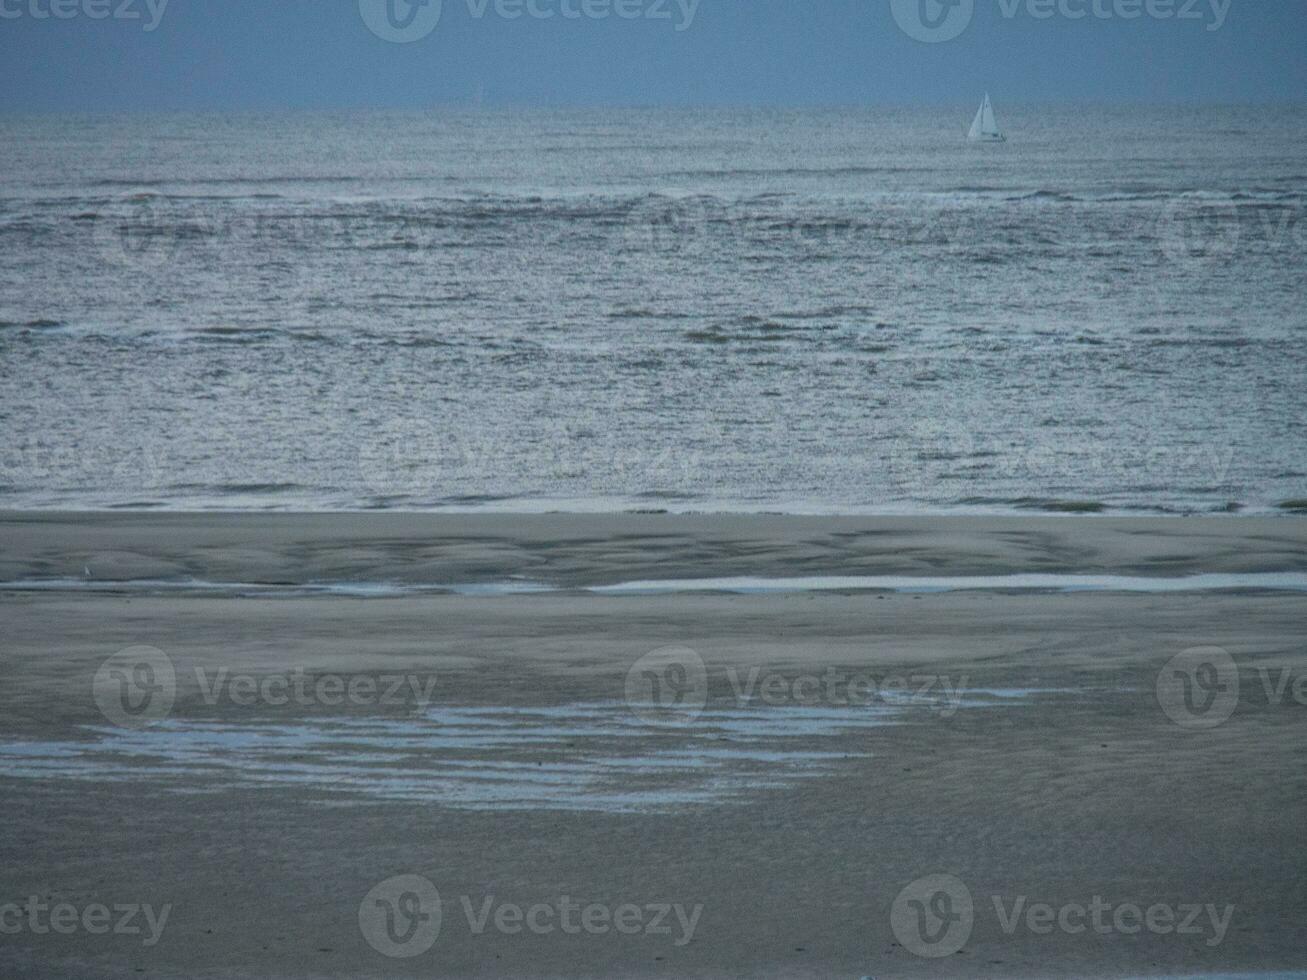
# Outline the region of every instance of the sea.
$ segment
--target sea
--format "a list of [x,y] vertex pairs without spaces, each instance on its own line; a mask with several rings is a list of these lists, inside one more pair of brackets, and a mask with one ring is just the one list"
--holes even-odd
[[425,111],[0,117],[0,509],[663,511],[837,513],[1272,513],[1307,507],[1307,107],[1019,105],[993,96],[1006,144],[967,143],[979,91],[950,107],[791,109],[571,109],[441,106]]

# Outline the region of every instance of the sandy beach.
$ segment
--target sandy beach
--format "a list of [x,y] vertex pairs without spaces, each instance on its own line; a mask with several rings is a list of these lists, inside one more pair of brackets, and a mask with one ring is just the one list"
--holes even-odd
[[[1307,868],[1302,849],[1307,739],[1307,591],[1264,587],[1159,592],[1005,587],[1003,577],[1090,575],[1164,579],[1307,572],[1307,524],[1293,518],[540,516],[12,513],[0,516],[3,834],[0,839],[0,974],[17,977],[1113,977],[1263,974],[1305,967]],[[605,594],[592,589],[652,579],[984,576],[989,587],[952,591],[839,588],[749,595],[691,588],[660,594]]]

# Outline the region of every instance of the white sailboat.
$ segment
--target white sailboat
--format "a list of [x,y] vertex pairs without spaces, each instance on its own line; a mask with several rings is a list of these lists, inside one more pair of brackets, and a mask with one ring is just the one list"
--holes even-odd
[[969,132],[968,139],[974,142],[1005,142],[1006,138],[999,130],[989,95],[987,92]]

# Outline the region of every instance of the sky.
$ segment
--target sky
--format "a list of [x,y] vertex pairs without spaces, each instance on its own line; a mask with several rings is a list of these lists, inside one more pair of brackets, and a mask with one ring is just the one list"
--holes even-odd
[[181,0],[0,0],[0,113],[387,107],[412,108],[479,102],[488,105],[864,105],[959,104],[986,88],[1008,102],[1103,103],[1257,103],[1302,101],[1307,84],[1307,3],[1302,0],[417,0]]

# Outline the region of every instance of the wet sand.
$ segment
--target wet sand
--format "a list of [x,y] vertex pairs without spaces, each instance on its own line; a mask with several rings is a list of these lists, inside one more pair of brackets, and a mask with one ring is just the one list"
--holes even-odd
[[[1291,592],[1075,593],[996,589],[921,595],[875,590],[783,594],[597,595],[580,587],[650,579],[755,576],[1098,574],[1158,576],[1307,571],[1307,525],[1295,519],[531,517],[380,515],[7,515],[0,517],[0,580],[86,579],[85,592],[2,592],[0,903],[171,906],[160,936],[20,930],[0,935],[0,974],[47,977],[227,976],[276,977],[584,976],[1037,977],[1208,975],[1303,969],[1307,934],[1307,866],[1300,844],[1307,793],[1307,708],[1294,695],[1307,669],[1307,595]],[[486,597],[434,593],[386,598],[163,593],[130,580],[276,584],[347,581],[441,585],[517,578],[562,591]],[[409,959],[385,956],[359,914],[374,887],[403,874],[428,878],[443,899],[439,937]],[[1177,723],[1157,677],[1177,653],[1219,646],[1238,664],[1239,697],[1212,728]],[[144,644],[163,652],[177,685],[167,713],[139,726],[107,718],[95,679],[110,656]],[[671,646],[704,662],[704,705],[653,715],[631,693],[632,665],[667,666],[641,657]],[[904,942],[904,888],[930,875],[953,875],[974,904],[966,934]],[[1199,909],[1189,930],[1131,929],[1132,919],[1077,931],[1024,917],[1030,905],[1088,909],[1097,897],[1112,907]],[[562,929],[558,907],[565,898],[582,906],[641,908],[639,929]],[[540,934],[476,925],[484,907],[554,908]],[[674,911],[650,929],[658,907],[700,910],[691,935]],[[392,699],[381,696],[393,676],[405,681]]]

